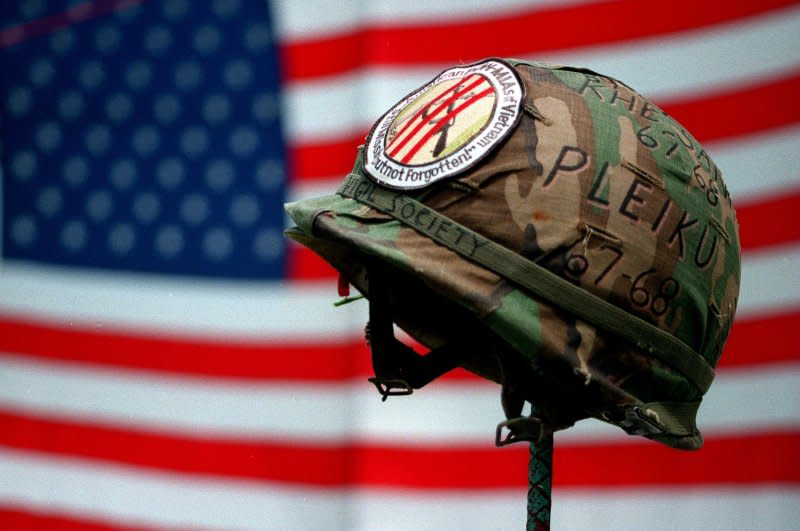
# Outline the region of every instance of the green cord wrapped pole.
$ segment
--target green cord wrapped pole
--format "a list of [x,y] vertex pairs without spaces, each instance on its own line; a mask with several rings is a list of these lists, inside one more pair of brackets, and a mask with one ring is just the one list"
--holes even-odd
[[539,441],[530,444],[529,478],[529,487],[527,501],[527,531],[549,531],[550,527],[551,495],[552,473],[553,441],[553,435],[547,435]]

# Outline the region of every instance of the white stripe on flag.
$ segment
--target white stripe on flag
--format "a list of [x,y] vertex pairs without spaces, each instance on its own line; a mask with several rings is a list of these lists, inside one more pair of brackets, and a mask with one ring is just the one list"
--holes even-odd
[[[116,523],[134,526],[157,525],[183,527],[254,529],[441,530],[516,529],[524,526],[526,501],[524,489],[503,489],[479,492],[460,490],[423,493],[378,490],[293,488],[282,486],[197,477],[188,478],[125,467],[89,464],[79,460],[53,458],[6,450],[0,451],[0,476],[16,480],[0,483],[0,501],[44,512],[58,511],[84,518],[113,519]],[[687,490],[645,488],[607,490],[553,489],[553,529],[607,529],[611,530],[676,529],[710,530],[729,529],[764,529],[777,522],[800,522],[800,488],[776,485],[756,488],[694,488]]]
[[0,271],[0,313],[29,316],[38,320],[55,320],[61,323],[77,323],[101,328],[106,325],[139,329],[149,333],[180,331],[209,336],[234,336],[238,338],[277,338],[281,340],[333,339],[352,336],[352,331],[362,329],[364,321],[360,318],[354,321],[353,307],[335,308],[332,303],[337,300],[335,287],[330,282],[293,284],[288,283],[169,277],[142,274],[58,268],[8,260]]
[[[353,440],[389,443],[398,439],[417,444],[444,439],[451,443],[491,442],[495,425],[503,419],[499,386],[486,382],[455,383],[436,382],[414,394],[413,398],[397,397],[383,404],[372,386],[361,380],[327,384],[225,381],[185,377],[145,375],[135,371],[116,371],[2,356],[0,360],[0,407],[14,412],[119,427],[137,428],[247,440],[261,438],[277,440],[293,439],[334,443]],[[717,434],[737,434],[745,430],[800,429],[800,403],[795,399],[800,385],[800,364],[787,364],[775,367],[720,371],[699,412],[700,429]],[[594,420],[585,420],[558,435],[558,442],[591,443],[606,439],[639,442],[618,429]]]
[[508,16],[512,11],[524,9],[526,12],[538,6],[550,9],[561,6],[591,3],[579,0],[496,0],[489,2],[482,0],[438,0],[434,2],[397,2],[393,0],[373,0],[369,2],[358,0],[337,0],[335,8],[331,8],[331,0],[305,0],[301,2],[294,0],[272,0],[274,21],[278,35],[283,42],[290,42],[300,40],[304,38],[345,33],[372,24],[418,23],[425,21],[440,21],[443,16],[448,22],[469,19],[480,19],[486,16],[497,17],[498,13]]
[[714,531],[731,530],[780,529],[789,523],[800,521],[800,487],[775,485],[767,488],[697,488],[677,490],[666,487],[662,489],[613,490],[609,491],[593,490],[560,492],[555,490],[552,517],[556,529],[584,529],[617,531],[672,530]]
[[800,304],[800,283],[797,279],[797,275],[800,270],[800,242],[778,247],[772,247],[749,252],[744,255],[741,268],[741,279],[737,318],[789,308],[797,308]]
[[[539,60],[571,65],[581,65],[614,77],[624,82],[652,100],[665,101],[716,92],[737,85],[750,85],[757,81],[774,77],[787,72],[797,71],[800,53],[795,40],[786,37],[795,33],[800,22],[800,7],[792,7],[739,21],[667,36],[656,36],[638,41],[593,47],[574,52],[561,52],[541,56]],[[730,55],[735,48],[736,56]]]
[[134,526],[161,525],[181,527],[255,529],[296,529],[298,524],[309,529],[328,529],[330,524],[346,522],[346,493],[342,491],[303,488],[279,487],[232,480],[181,476],[118,466],[95,465],[78,459],[53,458],[20,452],[0,450],[0,477],[15,480],[0,482],[0,500],[46,511],[68,512],[82,518],[111,518],[117,523]]
[[787,190],[797,190],[800,185],[800,126],[796,125],[750,136],[709,143],[705,146],[711,157],[723,172],[723,178],[736,206],[743,201],[753,202],[762,196],[771,196]]

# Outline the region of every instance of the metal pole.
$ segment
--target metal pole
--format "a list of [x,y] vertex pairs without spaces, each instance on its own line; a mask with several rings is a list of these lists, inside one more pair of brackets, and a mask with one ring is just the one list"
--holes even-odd
[[547,435],[538,442],[530,443],[529,480],[529,485],[527,501],[527,531],[549,531],[550,527],[552,468],[553,446],[553,435]]

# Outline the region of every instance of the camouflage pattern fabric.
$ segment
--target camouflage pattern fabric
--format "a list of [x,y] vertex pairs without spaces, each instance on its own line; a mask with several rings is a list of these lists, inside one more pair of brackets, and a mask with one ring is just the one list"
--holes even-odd
[[[735,313],[740,279],[740,249],[735,212],[718,168],[700,144],[678,123],[636,91],[614,79],[579,68],[494,59],[469,70],[452,70],[419,93],[413,93],[380,120],[366,141],[366,161],[359,157],[353,172],[406,194],[442,215],[542,267],[579,288],[672,335],[700,355],[712,367],[717,365]],[[397,323],[420,342],[433,348],[458,331],[458,326],[439,327],[436,316],[423,310],[426,293],[454,302],[548,375],[548,382],[536,382],[556,395],[542,405],[555,429],[565,428],[581,417],[594,417],[680,449],[700,448],[703,440],[693,418],[704,391],[676,370],[631,341],[627,341],[536,297],[516,284],[421,234],[407,223],[353,198],[336,195],[286,205],[298,227],[287,234],[315,251],[337,268],[359,291],[370,297],[365,263],[376,259],[397,269],[398,285],[413,277],[424,287],[411,287]],[[655,420],[672,414],[690,416],[690,430],[643,430],[632,428],[632,412]],[[502,100],[506,74],[485,73],[486,64],[512,69],[522,90]],[[458,130],[462,118],[457,109],[485,97],[494,97]],[[466,368],[498,382],[495,365],[479,357]],[[394,176],[409,178],[413,170],[435,178],[408,186]],[[433,101],[442,101],[439,122],[424,113],[434,114]],[[403,128],[417,136],[399,147]],[[477,143],[494,132],[500,131],[484,148]],[[493,91],[482,83],[481,76],[496,82]],[[673,404],[673,408],[646,407],[652,403]],[[418,117],[420,126],[412,127],[408,117]],[[516,110],[507,102],[520,95]]]

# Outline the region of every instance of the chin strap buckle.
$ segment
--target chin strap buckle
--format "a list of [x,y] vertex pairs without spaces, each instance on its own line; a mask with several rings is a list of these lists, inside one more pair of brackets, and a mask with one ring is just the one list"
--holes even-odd
[[389,396],[403,396],[413,394],[413,389],[411,385],[403,379],[391,378],[371,377],[368,381],[375,385],[378,391],[382,397],[382,401],[386,401]]
[[[538,442],[542,440],[546,433],[542,420],[536,417],[524,417],[524,416],[505,420],[497,425],[495,443],[497,447],[501,447],[521,441]],[[507,435],[504,435],[504,429],[508,430]]]
[[624,409],[625,418],[620,424],[628,434],[648,437],[665,433],[664,426],[659,422],[657,413],[644,407],[639,406],[635,406]]

